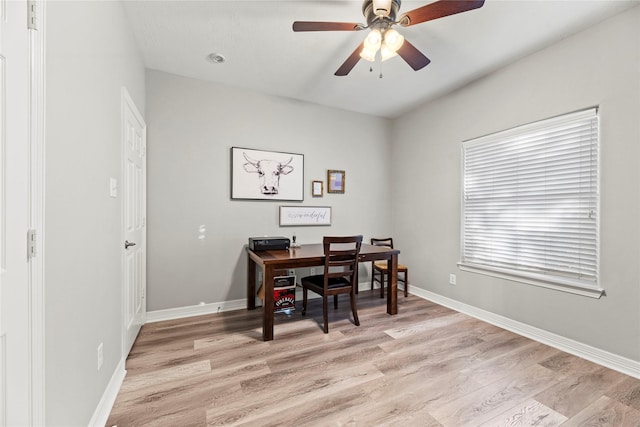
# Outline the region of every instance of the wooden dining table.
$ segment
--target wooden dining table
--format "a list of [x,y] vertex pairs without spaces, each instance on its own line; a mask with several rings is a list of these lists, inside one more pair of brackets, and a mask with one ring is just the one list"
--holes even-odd
[[[262,284],[264,288],[264,297],[262,307],[262,316],[263,340],[268,341],[274,339],[274,279],[276,270],[303,268],[304,267],[324,266],[325,259],[323,244],[305,244],[285,250],[277,250],[255,251],[247,247],[248,259],[247,286],[247,310],[256,309],[256,283],[258,266],[262,271]],[[397,270],[399,250],[387,247],[362,244],[359,257],[359,262],[365,262],[387,260],[389,274],[387,298],[387,314],[392,315],[397,314]]]

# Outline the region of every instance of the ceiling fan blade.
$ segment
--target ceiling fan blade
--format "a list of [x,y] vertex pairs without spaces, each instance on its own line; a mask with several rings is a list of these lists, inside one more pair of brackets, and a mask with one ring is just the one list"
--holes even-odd
[[398,49],[397,54],[403,58],[415,71],[417,71],[423,68],[431,62],[427,57],[405,39],[403,45]]
[[360,53],[364,45],[364,40],[353,52],[334,74],[334,75],[339,76],[346,76],[355,66],[360,59]]
[[293,32],[308,31],[354,31],[362,29],[362,24],[355,23],[337,22],[323,22],[301,21],[295,21],[293,24]]
[[484,3],[484,0],[440,0],[435,2],[410,11],[402,15],[402,16],[398,21],[405,27],[440,18],[451,15],[468,11],[482,7]]

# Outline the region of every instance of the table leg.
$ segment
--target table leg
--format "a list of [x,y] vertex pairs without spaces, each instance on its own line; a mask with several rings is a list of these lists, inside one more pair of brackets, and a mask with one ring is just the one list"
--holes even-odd
[[256,302],[255,304],[256,294],[256,264],[249,255],[248,257],[247,280],[247,309],[252,310],[256,308]]
[[398,257],[395,253],[388,261],[387,265],[389,274],[387,280],[388,284],[387,301],[387,313],[391,315],[397,314],[397,285],[398,263]]
[[263,284],[265,293],[263,303],[263,340],[266,341],[273,340],[274,334],[274,314],[273,310],[274,304],[274,288],[273,284],[274,274],[274,268],[270,266],[265,266],[263,270]]

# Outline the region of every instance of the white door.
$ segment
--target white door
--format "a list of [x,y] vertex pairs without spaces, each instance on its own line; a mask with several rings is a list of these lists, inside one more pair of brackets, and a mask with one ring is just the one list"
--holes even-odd
[[29,214],[29,39],[27,24],[27,1],[1,1],[0,6],[0,66],[0,262],[0,426],[30,425],[30,387],[31,331],[30,327],[29,260],[27,253],[27,238]]
[[123,303],[124,307],[123,358],[127,356],[137,336],[146,316],[146,162],[146,125],[126,89],[122,88],[122,119],[123,171],[122,175],[123,233]]

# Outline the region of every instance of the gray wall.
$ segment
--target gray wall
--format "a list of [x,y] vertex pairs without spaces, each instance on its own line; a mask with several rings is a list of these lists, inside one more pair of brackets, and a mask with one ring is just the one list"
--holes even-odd
[[[109,177],[120,178],[121,160],[121,86],[126,86],[139,109],[144,113],[144,69],[120,2],[56,2],[46,4],[46,109],[45,242],[46,426],[79,426],[88,424],[121,358],[121,260],[122,246],[120,230],[121,198],[109,198]],[[104,346],[104,366],[97,371],[97,347],[102,342]]]
[[[422,107],[394,121],[392,138],[393,156],[392,203],[396,207],[393,212],[393,232],[402,250],[403,262],[411,267],[412,285],[634,360],[640,360],[640,177],[638,163],[640,157],[640,6],[506,67],[458,91]],[[601,246],[600,279],[608,295],[598,300],[458,270],[460,238],[461,141],[591,106],[600,106],[601,124]],[[457,286],[448,285],[449,273],[457,274]]]
[[[246,255],[244,248],[249,236],[282,235],[290,237],[295,233],[300,243],[320,241],[323,235],[362,234],[367,238],[388,234],[390,230],[389,187],[390,178],[388,143],[391,123],[387,120],[255,93],[155,71],[147,71],[148,176],[148,304],[148,311],[243,299],[246,295]],[[304,154],[304,202],[244,201],[230,199],[230,150],[233,146]],[[278,206],[292,204],[307,206],[331,206],[333,219],[331,227],[278,227]],[[346,194],[326,194],[321,198],[311,198],[311,180],[326,180],[327,169],[346,170]]]

